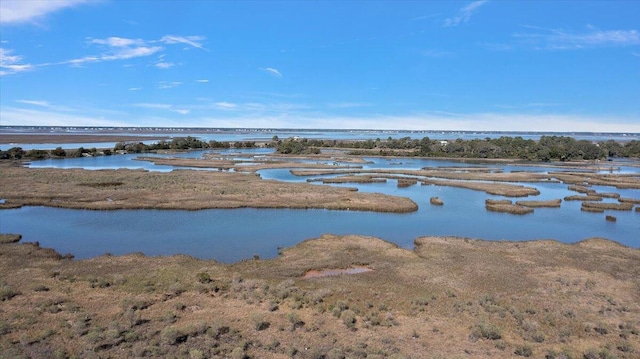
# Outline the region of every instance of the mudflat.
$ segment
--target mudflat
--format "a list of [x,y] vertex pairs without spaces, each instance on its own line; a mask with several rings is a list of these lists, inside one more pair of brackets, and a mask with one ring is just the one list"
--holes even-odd
[[[279,257],[269,260],[249,260],[229,265],[182,256],[148,257],[138,254],[116,257],[107,255],[88,260],[74,261],[32,243],[15,243],[15,237],[4,236],[0,242],[0,270],[3,274],[0,293],[0,344],[3,356],[15,358],[52,356],[93,358],[108,357],[294,358],[491,358],[534,357],[568,358],[599,357],[637,358],[640,326],[640,251],[601,239],[590,239],[571,245],[545,240],[526,242],[494,242],[461,238],[429,237],[415,239],[415,250],[400,249],[395,245],[372,237],[323,235],[282,251]],[[367,267],[354,273],[305,279],[305,272]]]

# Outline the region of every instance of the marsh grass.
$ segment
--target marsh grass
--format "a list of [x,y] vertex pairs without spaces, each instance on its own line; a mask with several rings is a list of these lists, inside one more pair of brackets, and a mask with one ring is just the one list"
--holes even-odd
[[485,201],[485,207],[488,211],[521,215],[533,213],[534,209],[529,207],[534,207],[532,206],[525,206],[517,204],[512,204],[511,200],[493,200],[489,199]]
[[540,201],[516,201],[516,205],[534,208],[540,208],[544,207],[549,208],[557,208],[561,206],[562,200],[560,199],[554,199],[556,200]]
[[634,206],[633,203],[624,202],[620,203],[610,203],[588,202],[583,202],[581,207],[585,210],[615,210],[628,211],[632,210]]
[[15,243],[19,242],[22,239],[22,235],[18,234],[0,234],[0,244],[4,244]]
[[[554,352],[559,355],[567,348],[601,348],[608,345],[619,358],[632,358],[636,349],[632,343],[638,338],[640,308],[632,284],[640,272],[638,251],[596,239],[570,246],[550,241],[522,242],[489,242],[456,238],[417,238],[414,252],[371,237],[327,235],[283,250],[281,256],[272,260],[250,260],[228,265],[181,256],[151,258],[138,255],[106,256],[84,261],[66,261],[34,253],[46,250],[29,245],[3,244],[3,251],[11,261],[0,261],[0,270],[9,275],[7,285],[23,293],[1,303],[7,310],[0,312],[1,345],[19,357],[40,347],[78,357],[102,356],[151,357],[230,357],[281,358],[295,352],[294,357],[387,357],[423,357],[425,346],[438,357],[454,357],[463,351],[490,353],[492,357],[508,358],[521,348],[530,348],[533,355]],[[365,264],[375,272],[302,280],[301,276],[309,268],[345,268]],[[33,291],[27,279],[47,286],[48,292]],[[104,278],[111,286],[90,286]],[[199,287],[218,285],[221,289],[202,291]]]
[[585,196],[579,195],[574,195],[572,196],[568,196],[564,197],[565,202],[566,201],[602,201],[604,197],[597,195],[583,195]]
[[[0,183],[0,198],[6,199],[6,203],[21,205],[40,205],[66,208],[104,210],[125,209],[182,209],[195,210],[209,208],[239,208],[243,207],[266,208],[317,208],[324,209],[393,212],[403,213],[417,210],[417,205],[411,199],[375,193],[362,193],[348,189],[326,186],[316,186],[304,183],[285,183],[263,180],[255,174],[184,170],[163,173],[138,170],[99,170],[95,171],[76,169],[33,169],[9,166],[2,162],[3,179]],[[85,190],[88,185],[92,191]]]

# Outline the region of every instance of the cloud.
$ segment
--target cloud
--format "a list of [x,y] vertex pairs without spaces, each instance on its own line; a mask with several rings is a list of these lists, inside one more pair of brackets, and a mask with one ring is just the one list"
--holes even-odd
[[238,107],[238,105],[234,103],[226,102],[216,102],[214,105],[216,108],[225,110],[234,109]]
[[207,79],[199,79],[194,81],[197,83],[207,83],[210,81]]
[[51,106],[49,102],[45,101],[29,100],[15,100],[15,102],[30,105],[42,107],[49,107]]
[[434,58],[438,58],[449,57],[453,55],[453,53],[448,51],[429,49],[430,50],[425,50],[421,51],[421,54],[426,57]]
[[88,2],[87,0],[58,0],[54,1],[48,0],[4,0],[0,2],[0,23],[5,24],[16,24],[28,22],[32,22],[39,18],[62,9],[79,5]]
[[367,103],[347,102],[341,102],[337,103],[331,103],[327,104],[327,107],[335,109],[340,109],[359,108],[368,107],[372,106],[371,104]]
[[159,103],[136,103],[131,106],[142,108],[156,110],[165,110],[169,111],[183,115],[187,115],[192,111],[188,109],[179,108],[175,108],[172,104]]
[[522,43],[526,45],[532,46],[536,49],[551,50],[566,50],[605,47],[618,47],[640,45],[640,32],[636,30],[598,30],[589,25],[586,32],[571,32],[561,29],[548,29],[530,26],[526,27],[536,31],[523,33],[514,33],[512,36]]
[[140,87],[133,87],[128,89],[130,90],[128,91],[139,91],[143,89]]
[[138,107],[152,109],[169,109],[173,106],[169,104],[153,103],[135,103],[137,104],[133,104],[133,106]]
[[[206,50],[198,43],[194,42],[194,39],[202,40],[206,38],[199,36],[190,36],[186,37],[172,36],[166,36],[159,40],[155,40],[149,41],[137,38],[114,37],[101,39],[87,38],[87,44],[92,45],[96,45],[104,49],[102,53],[95,55],[88,55],[83,57],[52,63],[44,63],[36,65],[22,64],[22,57],[12,54],[11,50],[0,48],[0,76],[33,70],[39,67],[58,65],[62,65],[81,66],[90,63],[124,60],[150,56],[165,50],[165,47],[157,45],[160,43],[170,44],[181,43],[188,43],[193,46]],[[176,65],[162,60],[162,55],[159,61],[154,66],[160,69],[167,69]]]
[[174,88],[178,86],[182,85],[182,82],[177,81],[169,82],[165,81],[161,81],[158,85],[158,89],[169,89]]
[[262,68],[262,70],[273,75],[277,77],[282,77],[282,75],[280,71],[274,68],[268,67],[266,68]]
[[97,126],[115,126],[120,127],[131,126],[135,124],[124,122],[111,118],[105,118],[101,116],[83,115],[72,113],[61,113],[56,111],[46,110],[40,110],[26,109],[11,107],[0,107],[0,119],[2,117],[3,125],[24,126],[88,126],[92,127]]
[[22,72],[31,71],[35,69],[34,65],[22,63],[22,56],[16,55],[13,54],[13,50],[8,49],[0,48],[0,76],[10,75]]
[[167,69],[172,67],[176,65],[175,64],[168,62],[159,62],[154,65],[154,66],[161,69]]
[[138,46],[142,46],[146,43],[140,39],[132,39],[117,37],[110,37],[106,39],[90,39],[89,43],[94,44],[106,45],[113,47],[123,47]]
[[446,27],[450,27],[457,26],[464,23],[468,23],[475,12],[483,5],[489,1],[487,0],[477,0],[479,1],[474,1],[460,9],[455,16],[445,19],[443,26]]
[[167,35],[163,37],[158,41],[167,44],[173,44],[180,43],[189,45],[193,47],[208,51],[201,43],[201,41],[207,39],[202,36],[181,36]]

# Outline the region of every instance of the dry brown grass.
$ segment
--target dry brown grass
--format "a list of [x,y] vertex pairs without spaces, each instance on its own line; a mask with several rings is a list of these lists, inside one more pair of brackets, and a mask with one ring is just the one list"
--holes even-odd
[[528,207],[535,208],[541,207],[556,208],[561,206],[562,200],[560,199],[553,199],[555,200],[539,201],[516,201],[516,205]]
[[532,213],[534,212],[534,209],[532,208],[510,203],[485,203],[485,207],[488,211],[506,213],[521,215]]
[[[293,168],[316,169],[338,169],[361,168],[358,166],[351,165],[347,166],[339,166],[320,163],[294,162],[290,161],[286,158],[273,158],[257,160],[250,155],[244,155],[254,160],[252,161],[237,161],[228,159],[235,156],[221,156],[215,157],[210,155],[203,159],[168,157],[170,158],[152,157],[139,157],[136,159],[152,162],[157,165],[167,165],[177,167],[184,167],[207,168],[226,170],[233,169],[239,172],[256,172],[260,170],[270,169]],[[305,158],[309,160],[312,158]]]
[[517,185],[502,183],[475,182],[471,181],[437,180],[422,180],[423,185],[428,184],[442,186],[448,186],[468,189],[482,191],[488,194],[512,197],[526,197],[532,195],[537,195],[541,193],[535,188]]
[[[0,303],[0,344],[6,357],[192,357],[309,358],[360,357],[431,358],[482,357],[509,358],[525,346],[531,349],[533,358],[561,352],[574,358],[605,350],[619,358],[634,358],[638,350],[638,332],[640,324],[640,251],[597,238],[571,245],[551,241],[493,242],[456,238],[426,237],[417,239],[414,252],[371,237],[326,235],[285,250],[274,260],[251,260],[228,265],[181,256],[149,258],[139,255],[107,256],[81,261],[62,260],[51,252],[30,244],[0,244],[0,271],[5,274],[2,285],[5,300]],[[311,269],[363,267],[374,269],[366,273],[306,279],[302,276]]]
[[[567,196],[563,199],[566,201],[602,201],[603,197],[593,194],[589,194],[591,195],[577,195]],[[589,193],[593,193],[595,192],[591,192]]]
[[586,209],[609,210],[621,210],[628,211],[633,209],[633,203],[609,203],[589,202],[582,202],[582,208]]
[[2,169],[3,179],[0,183],[0,198],[5,199],[6,205],[40,205],[56,207],[87,209],[189,209],[254,207],[259,208],[315,208],[391,212],[409,212],[417,210],[417,205],[409,198],[370,193],[360,193],[349,189],[326,186],[317,186],[304,183],[286,183],[264,180],[254,174],[183,170],[164,173],[138,170],[100,170],[96,171],[76,169],[31,169],[4,165]]
[[640,174],[606,174],[596,173],[574,172],[554,172],[549,174],[549,175],[567,184],[579,185],[573,188],[578,188],[593,185],[613,186],[614,187],[624,189],[640,189]]
[[433,205],[442,205],[444,204],[443,200],[438,197],[431,197],[430,199],[430,203]]
[[354,183],[358,183],[362,184],[369,183],[385,183],[387,180],[383,178],[379,178],[371,176],[365,175],[357,175],[355,176],[342,176],[330,178],[310,179],[306,180],[309,182],[321,182],[325,184],[333,184]]
[[400,178],[397,181],[397,187],[402,188],[409,187],[414,185],[417,184],[417,180],[416,179],[412,179]]
[[629,198],[619,197],[618,200],[619,202],[624,203],[640,204],[640,199],[633,198]]
[[136,158],[136,160],[152,162],[156,165],[164,165],[178,167],[210,168],[224,170],[228,170],[232,168],[236,165],[235,161],[220,159],[205,159],[187,158],[167,157],[169,158],[161,157],[149,157],[141,156]]

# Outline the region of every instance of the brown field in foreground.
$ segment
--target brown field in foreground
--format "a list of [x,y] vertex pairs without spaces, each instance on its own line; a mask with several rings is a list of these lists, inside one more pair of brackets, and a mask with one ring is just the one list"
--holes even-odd
[[[0,243],[0,358],[100,358],[119,357],[188,358],[490,358],[532,357],[537,358],[637,358],[640,351],[640,251],[597,238],[570,245],[545,240],[526,242],[495,242],[454,238],[428,237],[416,239],[414,251],[371,237],[327,235],[300,243],[271,260],[249,260],[229,265],[182,256],[148,257],[137,254],[118,257],[106,256],[80,261],[61,259],[56,252],[31,244],[14,243],[15,237],[4,235]],[[309,270],[342,269],[367,268],[357,274],[312,278],[303,278]]]

